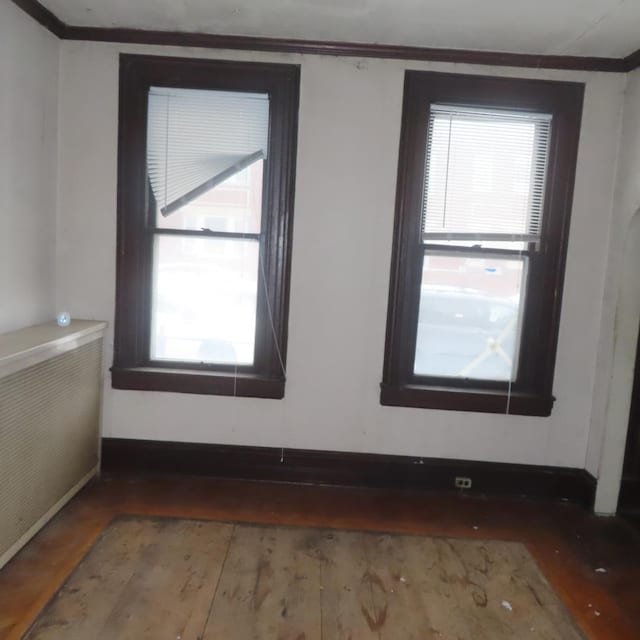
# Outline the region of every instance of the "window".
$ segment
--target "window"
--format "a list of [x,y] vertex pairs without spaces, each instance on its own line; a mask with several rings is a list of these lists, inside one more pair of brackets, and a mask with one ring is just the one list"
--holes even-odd
[[396,217],[381,403],[389,405],[549,416],[553,403],[553,378],[565,259],[583,95],[582,84],[408,71],[406,77],[398,177]]
[[114,362],[111,383],[117,388],[279,398],[284,396],[289,273],[299,82],[298,66],[122,55],[120,67],[120,121],[119,144],[117,289]]

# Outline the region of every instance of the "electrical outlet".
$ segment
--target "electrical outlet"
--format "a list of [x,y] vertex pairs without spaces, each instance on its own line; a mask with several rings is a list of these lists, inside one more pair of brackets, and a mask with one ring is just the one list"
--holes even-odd
[[471,478],[467,477],[455,477],[454,482],[455,487],[461,489],[470,489],[472,486],[472,482]]

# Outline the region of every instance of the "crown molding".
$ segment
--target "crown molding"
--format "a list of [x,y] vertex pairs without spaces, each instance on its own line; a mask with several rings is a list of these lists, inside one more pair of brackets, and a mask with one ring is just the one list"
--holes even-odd
[[66,24],[36,0],[11,0],[18,6],[60,39],[66,40],[191,47],[214,49],[227,49],[369,58],[395,59],[533,68],[626,73],[640,66],[640,50],[622,58],[546,55],[436,48],[382,44],[309,40],[185,32],[75,26]]
[[625,72],[630,72],[640,67],[640,48],[623,59],[625,67]]
[[622,59],[608,58],[564,56],[546,56],[500,52],[418,47],[412,46],[276,38],[198,33],[82,27],[67,27],[63,39],[153,45],[194,47],[199,48],[244,50],[368,58],[431,61],[536,68],[616,72],[624,72]]
[[62,21],[52,12],[36,0],[12,0],[12,2],[57,37],[63,39],[67,25]]

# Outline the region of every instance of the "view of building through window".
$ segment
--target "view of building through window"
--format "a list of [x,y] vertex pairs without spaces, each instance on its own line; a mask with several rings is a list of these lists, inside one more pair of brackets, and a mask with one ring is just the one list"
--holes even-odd
[[420,297],[414,373],[420,375],[498,380],[509,380],[517,370],[519,336],[520,308],[524,302],[525,259],[506,259],[490,257],[460,257],[453,255],[426,255],[424,261]]
[[[260,273],[258,252],[259,240],[254,238],[189,236],[185,235],[157,235],[154,250],[154,271],[151,343],[152,359],[239,364],[252,364],[254,357],[257,290]],[[161,214],[158,205],[156,219],[158,228],[164,228],[246,234],[259,234],[261,225],[263,160],[254,163],[166,217]]]
[[416,375],[494,380],[513,380],[517,374],[518,352],[527,276],[526,242],[537,240],[540,227],[550,119],[544,115],[432,105],[427,144],[423,213],[423,235],[424,251],[414,369]]
[[254,363],[259,272],[259,256],[262,209],[263,166],[267,151],[269,100],[266,94],[229,91],[150,87],[148,104],[147,147],[147,168],[150,184],[151,216],[154,226],[150,355],[152,360],[242,365]]

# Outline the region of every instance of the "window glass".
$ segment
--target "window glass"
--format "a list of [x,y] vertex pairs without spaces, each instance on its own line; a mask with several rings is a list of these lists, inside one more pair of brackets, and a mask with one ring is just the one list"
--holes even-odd
[[259,232],[262,202],[262,164],[268,153],[268,132],[269,102],[268,95],[225,91],[151,87],[148,98],[147,147],[147,166],[152,196],[156,204],[155,221],[160,228],[194,229],[209,228],[203,221],[203,216],[219,221],[210,231]]
[[416,349],[413,369],[416,375],[505,381],[512,380],[516,376],[522,311],[524,306],[523,292],[526,275],[525,259],[503,259],[499,258],[469,259],[461,256],[439,255],[425,255],[421,282]]
[[260,233],[262,206],[263,160],[259,160],[248,167],[192,200],[166,217],[161,214],[159,205],[156,205],[155,214],[157,228],[169,229],[207,230],[217,232]]
[[192,237],[155,236],[154,282],[152,292],[151,359],[172,361],[248,365],[253,364],[254,356],[258,275],[258,242],[254,240]]
[[545,114],[518,113],[499,110],[492,111],[433,105],[430,113],[426,155],[423,224],[426,238],[458,239],[486,235],[485,240],[501,239],[497,236],[529,236],[535,240],[540,233],[551,118]]
[[[538,241],[540,234],[545,176],[551,118],[541,114],[432,105],[429,118],[424,181],[423,242],[430,248],[425,254],[420,292],[416,347],[413,371],[415,375],[447,378],[513,381],[517,378],[521,320],[524,304],[526,250],[529,242]],[[500,258],[490,252],[499,249],[507,254]],[[456,248],[453,256],[446,248]]]

